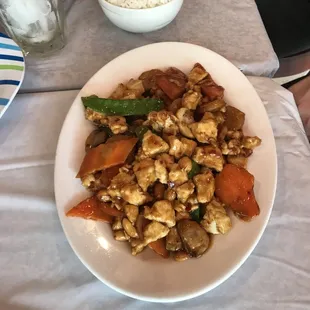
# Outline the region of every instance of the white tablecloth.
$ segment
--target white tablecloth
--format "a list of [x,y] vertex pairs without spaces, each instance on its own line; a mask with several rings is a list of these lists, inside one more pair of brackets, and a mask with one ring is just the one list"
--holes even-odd
[[192,300],[173,304],[154,304],[141,302],[119,294],[98,281],[82,264],[72,251],[63,233],[57,216],[53,188],[53,174],[55,150],[58,136],[65,116],[77,92],[69,91],[18,95],[0,122],[0,280],[0,310],[48,309],[53,310],[150,309],[222,309],[283,310],[310,309],[310,245],[309,241],[310,231],[309,203],[310,199],[310,149],[291,93],[285,90],[267,78],[250,78],[251,83],[255,86],[265,105],[275,134],[278,156],[278,186],[274,207],[270,221],[261,240],[251,256],[235,274],[220,286],[207,294]]
[[176,19],[168,26],[158,31],[146,34],[135,34],[126,32],[114,26],[104,15],[97,0],[64,0],[67,8],[67,43],[64,49],[54,54],[41,59],[30,57],[26,59],[26,73],[25,80],[21,89],[28,92],[57,90],[80,89],[96,71],[108,62],[123,53],[134,48],[148,44],[166,41],[177,41],[197,44],[210,49],[222,55],[231,61],[247,75],[264,76],[272,76],[278,68],[279,64],[261,19],[254,0],[185,0],[182,8]]

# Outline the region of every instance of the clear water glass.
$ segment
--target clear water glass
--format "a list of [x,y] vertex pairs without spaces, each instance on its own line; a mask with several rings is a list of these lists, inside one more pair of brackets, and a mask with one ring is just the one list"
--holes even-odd
[[12,37],[23,50],[26,55],[29,54],[42,55],[63,48],[65,44],[64,33],[64,7],[63,0],[0,0],[0,20],[8,35]]

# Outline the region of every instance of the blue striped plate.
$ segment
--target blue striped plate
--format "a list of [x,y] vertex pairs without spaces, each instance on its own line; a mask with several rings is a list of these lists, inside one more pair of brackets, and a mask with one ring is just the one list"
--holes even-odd
[[23,54],[19,46],[5,34],[0,33],[0,119],[12,101],[19,89],[23,80],[24,76],[25,68],[25,64]]

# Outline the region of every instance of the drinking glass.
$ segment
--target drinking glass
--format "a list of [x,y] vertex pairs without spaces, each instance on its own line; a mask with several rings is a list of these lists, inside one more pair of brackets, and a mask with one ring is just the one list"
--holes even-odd
[[63,0],[0,0],[0,20],[8,35],[12,37],[23,50],[25,54],[45,54],[63,48],[65,43],[64,38],[64,7]]

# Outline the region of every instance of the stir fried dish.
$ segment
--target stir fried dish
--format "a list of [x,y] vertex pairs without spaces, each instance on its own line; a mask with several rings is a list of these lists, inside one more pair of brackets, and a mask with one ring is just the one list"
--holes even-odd
[[248,221],[259,214],[260,210],[254,195],[254,177],[246,169],[248,159],[261,141],[257,136],[246,136],[243,131],[245,116],[243,112],[232,106],[227,105],[224,99],[224,88],[216,83],[204,67],[197,63],[187,75],[174,66],[164,71],[155,69],[142,73],[139,78],[118,85],[109,98],[100,98],[95,95],[82,98],[86,119],[92,122],[97,127],[88,137],[85,144],[85,155],[77,176],[92,195],[67,212],[67,216],[78,217],[110,223],[115,240],[129,242],[132,254],[136,255],[148,247],[164,258],[171,256],[177,261],[182,261],[192,257],[199,257],[209,249],[211,234],[228,234],[232,226],[227,210],[231,209],[238,218]]

